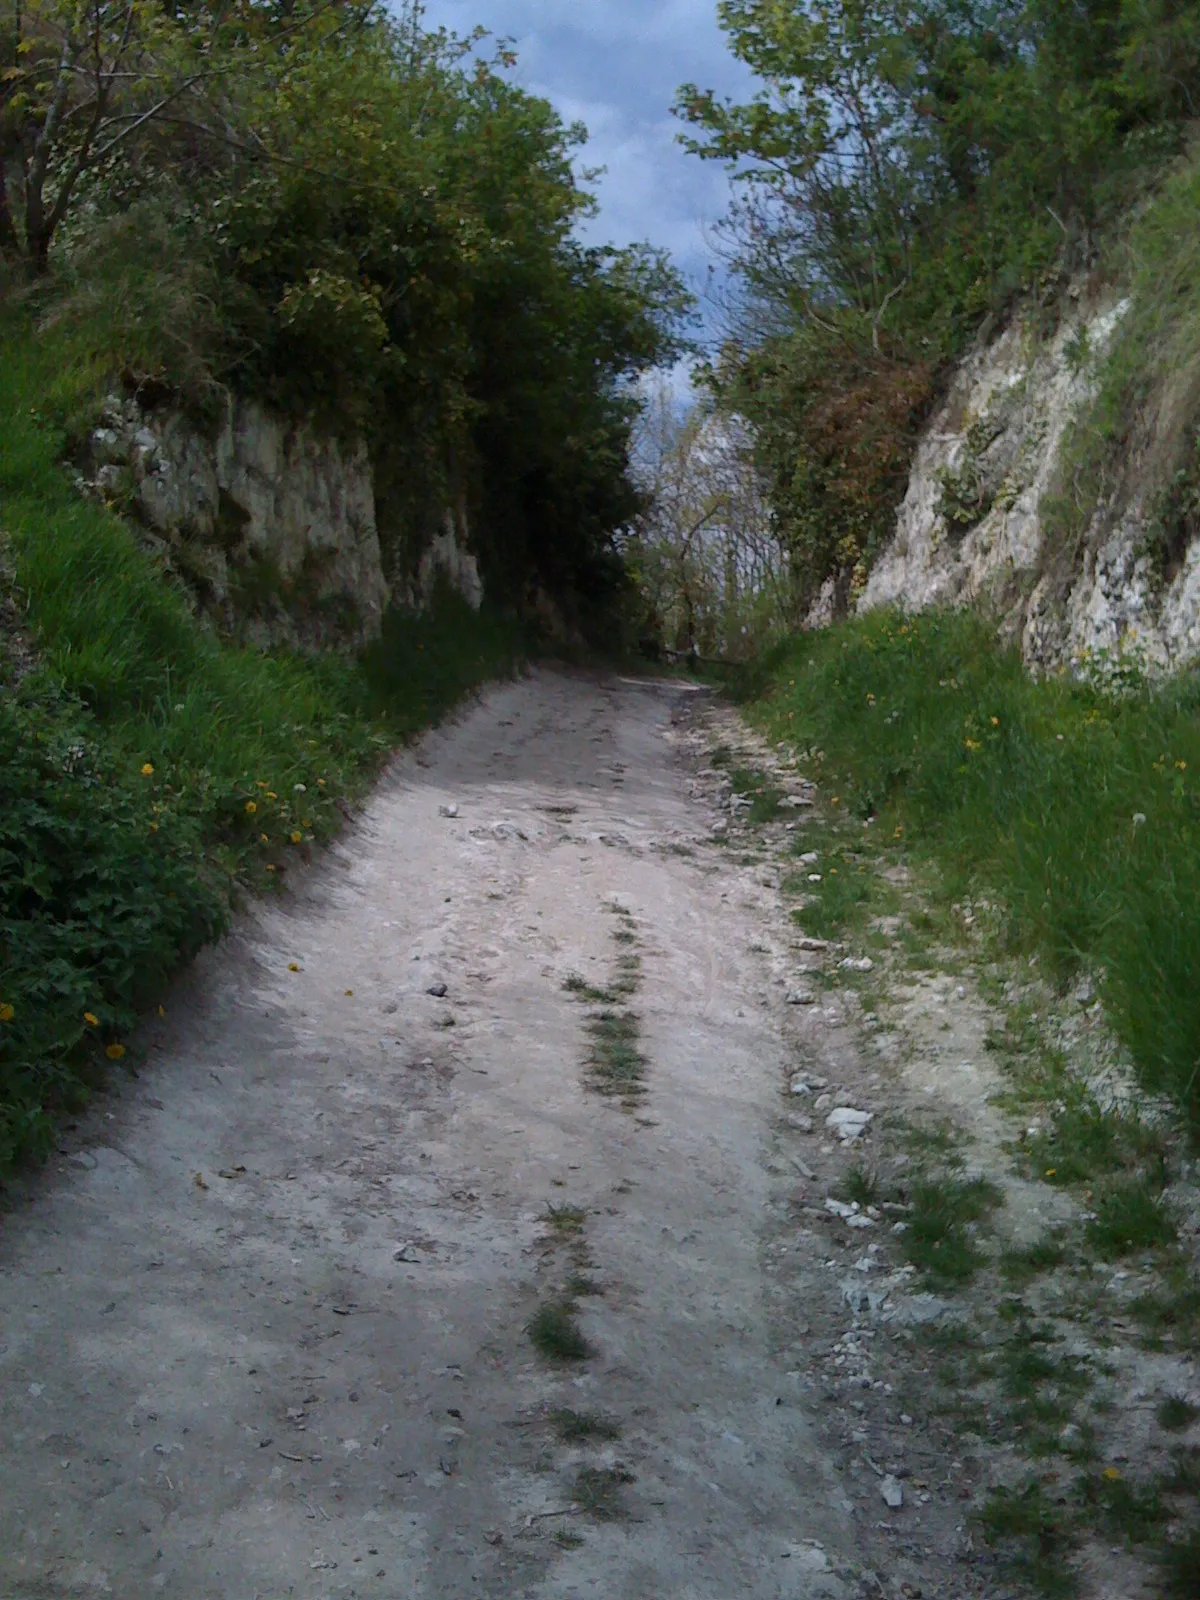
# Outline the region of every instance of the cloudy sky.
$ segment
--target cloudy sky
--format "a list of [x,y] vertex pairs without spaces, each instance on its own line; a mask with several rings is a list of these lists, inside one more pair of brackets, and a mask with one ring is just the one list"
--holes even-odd
[[686,155],[674,141],[681,125],[669,112],[678,86],[689,81],[725,94],[745,95],[749,77],[731,56],[716,21],[716,0],[428,0],[427,25],[444,25],[461,34],[480,24],[494,35],[514,39],[519,56],[515,81],[552,101],[567,121],[584,121],[592,135],[582,162],[608,169],[596,187],[601,214],[587,229],[591,241],[622,244],[644,239],[669,250],[695,290],[702,290],[710,257],[705,229],[723,214],[729,192],[722,168]]

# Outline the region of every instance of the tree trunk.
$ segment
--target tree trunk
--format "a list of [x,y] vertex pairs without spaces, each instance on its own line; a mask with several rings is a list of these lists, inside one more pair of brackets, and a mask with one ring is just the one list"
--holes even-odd
[[7,190],[4,153],[0,150],[0,256],[14,256],[19,254],[20,243],[12,215]]

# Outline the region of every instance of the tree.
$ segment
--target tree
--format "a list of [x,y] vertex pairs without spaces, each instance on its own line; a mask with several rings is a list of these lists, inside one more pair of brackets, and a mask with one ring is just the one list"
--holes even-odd
[[17,0],[0,53],[0,250],[23,256],[38,273],[45,272],[55,235],[70,213],[86,174],[109,173],[169,127],[185,126],[215,141],[234,139],[227,114],[230,102],[247,83],[281,75],[292,66],[298,51],[309,50],[345,28],[363,26],[373,10],[372,0],[354,7],[341,0],[320,0],[301,6],[234,0],[174,8],[145,0]]
[[688,655],[736,657],[761,644],[764,635],[791,620],[789,567],[786,549],[776,536],[746,429],[739,421],[695,401],[682,404],[667,381],[650,383],[636,442],[637,473],[646,501],[626,548],[646,606],[648,636],[670,651]]

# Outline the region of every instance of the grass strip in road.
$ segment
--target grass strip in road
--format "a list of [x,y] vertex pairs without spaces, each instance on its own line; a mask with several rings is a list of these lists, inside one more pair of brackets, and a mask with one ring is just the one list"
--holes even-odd
[[597,1008],[588,1015],[587,1028],[592,1047],[587,1063],[587,1086],[598,1094],[618,1099],[624,1109],[634,1109],[645,1096],[646,1060],[640,1049],[640,1023],[636,1013],[624,1004],[637,992],[641,982],[641,958],[636,952],[637,936],[634,918],[615,902],[608,907],[618,920],[612,936],[618,948],[611,980],[604,987],[594,986],[578,975],[569,975],[563,988],[575,997]]

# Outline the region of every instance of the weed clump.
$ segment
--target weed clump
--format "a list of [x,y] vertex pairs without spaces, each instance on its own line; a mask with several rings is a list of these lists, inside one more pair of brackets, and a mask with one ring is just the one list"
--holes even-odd
[[575,1442],[593,1439],[612,1441],[620,1438],[621,1430],[618,1423],[597,1413],[579,1412],[569,1409],[560,1409],[551,1413],[550,1420],[560,1438],[566,1442]]
[[1172,1244],[1177,1236],[1177,1227],[1161,1196],[1144,1176],[1136,1175],[1113,1184],[1099,1201],[1095,1217],[1087,1224],[1086,1237],[1089,1244],[1107,1260],[1143,1250],[1156,1250]]
[[531,1342],[540,1353],[550,1359],[560,1361],[579,1361],[587,1359],[592,1351],[577,1321],[574,1303],[566,1298],[547,1301],[537,1309],[526,1326]]
[[582,1511],[599,1521],[617,1521],[627,1514],[621,1493],[622,1487],[637,1480],[633,1474],[622,1468],[606,1468],[584,1467],[576,1474],[573,1487],[573,1498]]
[[994,1185],[984,1178],[965,1179],[953,1176],[940,1178],[927,1177],[914,1184],[911,1196],[912,1209],[901,1241],[908,1260],[931,1279],[948,1286],[967,1283],[986,1258],[969,1229],[984,1220],[1003,1198]]
[[1182,1396],[1172,1395],[1164,1398],[1156,1409],[1156,1421],[1161,1429],[1171,1432],[1181,1432],[1190,1427],[1200,1414],[1200,1409]]

